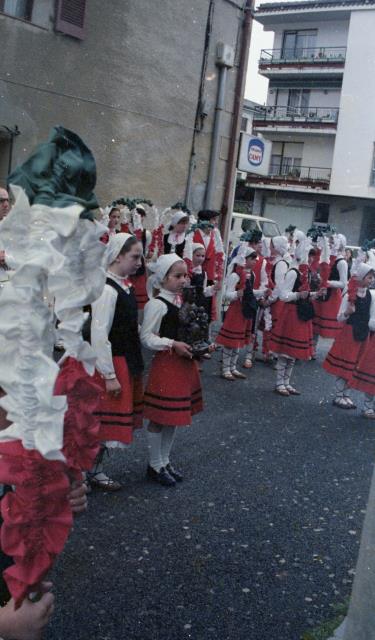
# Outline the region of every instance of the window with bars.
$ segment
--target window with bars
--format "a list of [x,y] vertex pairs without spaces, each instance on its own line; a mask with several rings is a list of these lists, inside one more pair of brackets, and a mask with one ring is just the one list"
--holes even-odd
[[33,2],[35,0],[0,0],[0,12],[10,16],[30,21],[32,16]]
[[247,120],[249,120],[245,117],[242,117],[241,120],[241,131],[246,132],[247,132]]
[[57,0],[56,13],[55,30],[78,39],[84,39],[85,32],[84,25],[85,27],[86,0]]

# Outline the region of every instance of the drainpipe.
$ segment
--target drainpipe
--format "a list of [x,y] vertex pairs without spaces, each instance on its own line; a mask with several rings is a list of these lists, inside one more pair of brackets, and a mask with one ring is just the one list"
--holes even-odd
[[228,69],[234,66],[234,52],[231,46],[218,42],[216,56],[216,65],[219,69],[218,90],[215,109],[214,123],[210,156],[208,177],[205,195],[204,206],[207,209],[213,209],[215,196],[217,167],[219,156],[222,124],[222,120],[225,109],[225,105],[226,85],[228,73]]
[[234,201],[236,182],[238,149],[241,119],[248,61],[251,37],[252,21],[252,16],[254,4],[254,0],[246,0],[245,6],[244,10],[245,14],[242,26],[242,32],[240,56],[236,84],[232,123],[229,145],[226,177],[225,182],[222,208],[221,229],[224,241],[224,246],[227,246],[229,233],[229,228]]

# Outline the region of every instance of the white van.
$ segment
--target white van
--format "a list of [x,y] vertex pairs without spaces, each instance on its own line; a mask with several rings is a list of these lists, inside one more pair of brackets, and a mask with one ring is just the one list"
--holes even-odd
[[265,237],[271,239],[272,237],[282,235],[277,223],[270,219],[245,213],[240,213],[233,211],[229,236],[229,240],[235,247],[240,242],[240,238],[243,233],[249,231],[256,229],[260,230]]

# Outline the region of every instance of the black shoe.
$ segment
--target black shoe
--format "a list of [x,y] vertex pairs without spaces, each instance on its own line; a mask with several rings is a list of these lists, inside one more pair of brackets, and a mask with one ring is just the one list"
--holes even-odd
[[177,482],[181,482],[183,481],[183,477],[181,473],[177,471],[172,467],[170,463],[169,463],[166,465],[166,469],[170,476],[172,476]]
[[164,486],[175,486],[176,481],[168,472],[164,467],[161,468],[159,472],[158,472],[149,465],[147,468],[147,477],[151,480],[153,480]]

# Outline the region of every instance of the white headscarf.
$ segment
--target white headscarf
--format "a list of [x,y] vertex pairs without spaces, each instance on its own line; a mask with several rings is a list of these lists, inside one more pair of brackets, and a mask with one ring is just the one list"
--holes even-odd
[[347,241],[346,237],[342,234],[341,234],[335,233],[337,234],[333,234],[333,240],[334,240],[332,249],[331,250],[331,254],[337,256],[341,254],[345,251],[345,246],[346,248]]
[[308,253],[312,246],[311,240],[300,230],[296,229],[294,232],[294,240],[295,244],[294,253],[295,260],[299,263],[308,263]]
[[149,265],[149,269],[153,271],[153,275],[149,277],[150,283],[153,287],[159,288],[171,267],[177,262],[182,261],[182,259],[178,255],[174,253],[161,255],[156,262]]
[[272,243],[275,249],[280,256],[282,256],[288,252],[289,245],[288,242],[287,238],[284,236],[276,236],[272,238]]
[[192,250],[193,254],[196,250],[204,250],[206,253],[206,249],[204,245],[200,243],[193,243],[192,246]]
[[134,238],[136,237],[128,233],[119,233],[111,236],[108,242],[106,251],[105,256],[106,265],[107,267],[115,261],[122,249],[126,241],[130,238]]
[[366,263],[362,263],[358,265],[357,266],[355,276],[358,280],[363,280],[370,271],[374,271],[374,266],[370,264]]
[[173,229],[179,222],[185,218],[188,220],[189,219],[189,215],[180,210],[174,213],[172,217],[169,225],[170,229]]

